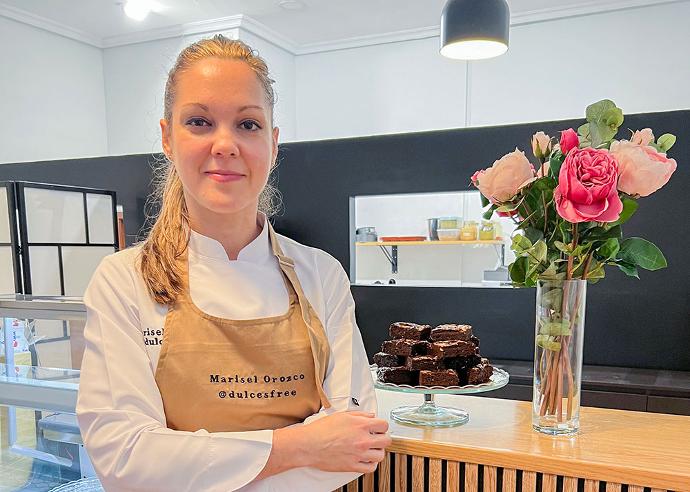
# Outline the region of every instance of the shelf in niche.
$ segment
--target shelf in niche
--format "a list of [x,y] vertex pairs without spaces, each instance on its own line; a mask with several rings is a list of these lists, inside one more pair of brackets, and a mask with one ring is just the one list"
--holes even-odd
[[432,241],[426,240],[428,241],[394,241],[362,242],[356,242],[355,246],[417,246],[421,245],[425,246],[436,245],[499,245],[504,244],[504,240],[485,240],[463,241],[458,240],[446,241]]

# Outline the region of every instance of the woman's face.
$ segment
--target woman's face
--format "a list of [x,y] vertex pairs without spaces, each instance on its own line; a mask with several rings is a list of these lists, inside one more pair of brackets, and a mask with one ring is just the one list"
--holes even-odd
[[255,72],[243,61],[208,58],[197,62],[177,75],[171,121],[161,120],[162,140],[164,151],[174,164],[182,182],[190,219],[197,220],[217,214],[224,215],[242,212],[256,213],[259,196],[266,183],[277,152],[278,128],[272,128],[271,109],[268,105],[265,92]]

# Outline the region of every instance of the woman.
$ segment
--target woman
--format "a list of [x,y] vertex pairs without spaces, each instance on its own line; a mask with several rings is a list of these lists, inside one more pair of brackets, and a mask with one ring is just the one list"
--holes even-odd
[[274,95],[266,64],[243,43],[219,35],[184,48],[170,72],[165,90],[162,144],[168,163],[160,214],[144,243],[106,258],[95,273],[85,295],[88,317],[77,412],[84,442],[99,477],[107,491],[330,491],[375,468],[390,443],[386,421],[374,417],[376,405],[367,359],[355,319],[348,278],[339,263],[329,255],[276,234],[267,219],[275,192],[267,182],[277,156],[278,129],[273,126]]

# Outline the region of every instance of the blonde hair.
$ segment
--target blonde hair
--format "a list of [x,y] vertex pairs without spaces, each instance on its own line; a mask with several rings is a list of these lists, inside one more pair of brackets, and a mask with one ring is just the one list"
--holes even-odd
[[[173,304],[182,290],[181,277],[182,273],[178,260],[188,246],[190,231],[188,212],[184,196],[182,183],[172,162],[165,157],[154,166],[153,191],[146,208],[161,206],[148,236],[143,242],[139,258],[139,268],[150,295],[159,304]],[[172,108],[175,97],[176,81],[179,74],[188,69],[198,61],[210,58],[240,60],[246,63],[255,73],[264,90],[272,119],[275,97],[267,65],[263,59],[242,41],[230,39],[222,35],[216,35],[211,38],[198,41],[183,49],[169,73],[165,88],[164,103],[164,118],[170,123],[172,119]],[[259,196],[259,209],[269,217],[278,211],[280,203],[280,195],[271,178]]]

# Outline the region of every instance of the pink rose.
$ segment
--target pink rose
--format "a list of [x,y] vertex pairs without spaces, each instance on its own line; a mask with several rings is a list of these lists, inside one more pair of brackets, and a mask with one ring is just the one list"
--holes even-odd
[[618,164],[615,158],[607,151],[603,149],[584,148],[584,149],[573,148],[567,155],[560,170],[558,185],[554,191],[554,196],[558,214],[569,222],[574,223],[593,221],[602,222],[614,222],[618,219],[623,208],[617,189]]
[[658,152],[652,147],[624,140],[612,142],[610,151],[618,161],[620,174],[618,185],[618,189],[630,195],[638,195],[645,197],[658,190],[666,184],[678,166],[674,159],[667,158],[665,153]]
[[494,162],[493,166],[485,170],[481,170],[475,173],[472,178],[473,181],[483,195],[493,203],[498,203],[507,201],[511,198],[516,195],[519,190],[530,182],[534,180],[535,174],[533,167],[523,152],[516,149],[515,151],[505,155],[500,159]]
[[565,155],[573,148],[577,148],[579,144],[579,138],[576,132],[571,128],[561,132],[560,146],[561,152]]
[[633,144],[634,143],[645,146],[654,141],[654,136],[652,131],[650,128],[646,128],[642,130],[635,131],[630,140]]
[[539,131],[532,136],[531,142],[533,154],[536,158],[541,160],[545,158],[550,154],[551,150],[551,138],[542,131]]

